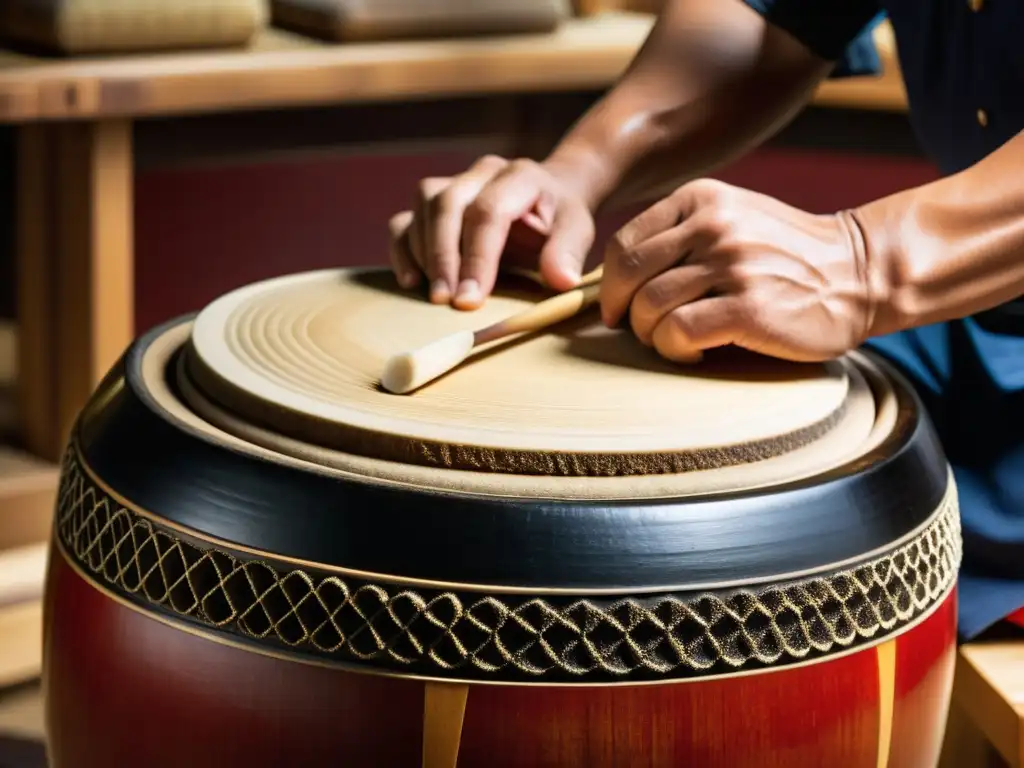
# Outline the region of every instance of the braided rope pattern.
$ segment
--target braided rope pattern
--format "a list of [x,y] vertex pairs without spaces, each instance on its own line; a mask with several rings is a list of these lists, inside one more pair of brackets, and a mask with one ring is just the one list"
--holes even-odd
[[413,673],[503,680],[616,680],[689,677],[787,664],[844,650],[883,637],[921,616],[952,588],[962,554],[956,492],[952,489],[931,523],[915,538],[894,551],[846,571],[758,588],[715,592],[603,597],[543,596],[433,590],[359,580],[197,544],[118,503],[91,481],[73,448],[63,463],[56,518],[56,533],[67,555],[95,582],[141,606],[280,651]]

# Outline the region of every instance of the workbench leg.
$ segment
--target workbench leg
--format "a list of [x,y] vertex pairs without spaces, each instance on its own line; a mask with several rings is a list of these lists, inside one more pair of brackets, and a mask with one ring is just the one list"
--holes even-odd
[[56,435],[55,365],[56,361],[53,244],[52,239],[55,229],[54,170],[54,129],[46,124],[30,124],[19,128],[17,149],[16,226],[17,330],[18,334],[17,389],[17,410],[22,446],[32,454],[53,461],[60,450]]
[[[128,345],[134,334],[133,180],[134,174],[131,121],[111,120],[86,123],[66,123],[23,129],[20,209],[24,212],[19,243],[21,367],[23,426],[25,442],[35,454],[56,462],[76,416],[99,381]],[[51,215],[31,215],[33,206]]]
[[57,425],[61,442],[65,441],[79,412],[98,383],[124,351],[134,335],[134,268],[133,235],[134,172],[131,122],[125,119],[90,123],[61,125],[57,142],[57,170],[58,228],[56,267],[57,281]]

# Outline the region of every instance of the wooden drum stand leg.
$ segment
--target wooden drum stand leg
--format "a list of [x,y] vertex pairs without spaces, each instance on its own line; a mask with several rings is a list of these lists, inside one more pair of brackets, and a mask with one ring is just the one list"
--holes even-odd
[[[17,200],[18,349],[15,370],[20,451],[0,446],[0,564],[19,555],[19,550],[48,538],[57,480],[57,464],[73,420],[100,379],[132,339],[134,318],[134,285],[132,244],[133,172],[131,122],[125,121],[22,126],[19,133]],[[26,591],[22,580],[16,600],[0,582],[0,687],[39,674],[41,638],[40,611],[44,563],[35,572],[36,589]]]

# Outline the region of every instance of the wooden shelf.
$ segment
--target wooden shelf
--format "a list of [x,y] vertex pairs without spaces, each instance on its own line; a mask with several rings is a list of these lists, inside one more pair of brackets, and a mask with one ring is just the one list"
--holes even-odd
[[13,403],[14,383],[17,376],[16,363],[17,338],[11,324],[0,325],[0,433],[8,442],[0,443],[0,689],[38,677],[41,667],[42,598],[45,570],[47,541],[49,537],[59,475],[58,467],[11,446],[17,414]]
[[[40,674],[42,661],[42,601],[46,568],[47,544],[44,539],[32,544],[0,549],[0,689],[34,679]],[[36,510],[44,520],[47,509]]]
[[[266,29],[247,47],[233,50],[57,60],[0,50],[0,122],[16,123],[54,119],[136,118],[149,116],[365,102],[380,102],[474,95],[605,89],[614,83],[646,38],[655,17],[644,13],[610,12],[567,20],[553,33],[482,38],[341,44],[324,43],[273,28]],[[816,99],[821,104],[868,109],[903,110],[905,101],[889,26],[884,24],[876,32],[887,73],[882,78],[858,78],[824,84]]]

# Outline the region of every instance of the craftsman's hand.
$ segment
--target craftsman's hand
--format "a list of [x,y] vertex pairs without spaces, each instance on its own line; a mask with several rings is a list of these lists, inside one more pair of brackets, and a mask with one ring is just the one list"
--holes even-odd
[[627,313],[636,336],[668,359],[684,362],[699,359],[703,350],[732,344],[761,354],[798,361],[817,361],[834,357],[861,344],[871,330],[879,289],[866,256],[860,226],[852,214],[812,215],[769,197],[710,180],[699,180],[683,186],[626,225],[607,248],[601,298],[603,320],[615,327]]
[[421,181],[414,210],[397,214],[390,221],[392,267],[402,287],[412,288],[425,276],[429,283],[431,300],[437,303],[452,303],[460,309],[476,309],[492,291],[503,254],[519,266],[539,270],[546,283],[556,291],[575,287],[595,235],[592,215],[584,201],[541,164],[527,160],[508,160],[488,155],[464,173],[452,178],[432,178]]

